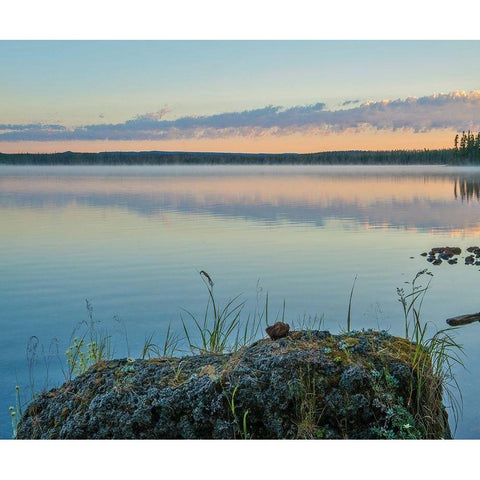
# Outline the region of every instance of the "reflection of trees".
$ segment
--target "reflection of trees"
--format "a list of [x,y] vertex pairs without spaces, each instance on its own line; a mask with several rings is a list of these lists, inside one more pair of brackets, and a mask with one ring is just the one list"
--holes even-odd
[[455,198],[459,197],[463,200],[467,200],[467,203],[474,198],[480,201],[480,177],[475,178],[467,177],[457,177],[455,180],[454,189],[454,194]]

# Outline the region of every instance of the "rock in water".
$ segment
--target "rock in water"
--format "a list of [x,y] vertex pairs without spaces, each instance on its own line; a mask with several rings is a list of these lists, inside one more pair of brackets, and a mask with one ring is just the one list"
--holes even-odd
[[289,331],[289,324],[281,322],[276,322],[273,326],[269,326],[266,328],[266,332],[272,340],[276,340],[287,336]]
[[[231,439],[235,438],[274,439],[315,438],[338,439],[411,438],[451,438],[447,415],[442,403],[441,381],[428,366],[429,357],[425,358],[424,368],[417,369],[412,365],[416,347],[406,339],[394,337],[385,332],[366,331],[337,335],[324,331],[291,331],[287,337],[274,341],[267,339],[261,340],[232,354],[218,355],[206,354],[181,358],[162,358],[147,360],[114,360],[97,363],[86,372],[60,387],[40,394],[27,407],[18,427],[17,439]],[[422,387],[421,401],[417,403],[417,388]],[[418,369],[422,372],[421,383],[417,378]]]

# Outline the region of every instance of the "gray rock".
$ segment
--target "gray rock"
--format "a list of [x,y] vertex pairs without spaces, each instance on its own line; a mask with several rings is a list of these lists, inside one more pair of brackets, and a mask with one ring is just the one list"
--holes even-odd
[[[434,404],[424,405],[427,412],[440,411],[436,418],[422,414],[411,390],[417,384],[409,356],[413,356],[414,347],[407,341],[382,332],[368,330],[333,336],[327,331],[293,331],[279,340],[260,340],[234,354],[193,356],[180,359],[162,358],[130,362],[125,359],[100,362],[78,377],[58,388],[41,394],[29,405],[18,427],[17,439],[57,438],[68,439],[221,439],[245,438],[263,439],[286,438],[404,438],[401,423],[410,424],[415,438],[447,438],[450,434],[439,392]],[[392,412],[401,417],[392,421]]]

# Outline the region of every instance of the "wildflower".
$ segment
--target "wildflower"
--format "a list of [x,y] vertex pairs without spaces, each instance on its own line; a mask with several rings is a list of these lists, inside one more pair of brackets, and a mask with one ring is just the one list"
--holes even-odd
[[403,428],[407,430],[411,428],[412,426],[408,423],[407,423],[403,425]]

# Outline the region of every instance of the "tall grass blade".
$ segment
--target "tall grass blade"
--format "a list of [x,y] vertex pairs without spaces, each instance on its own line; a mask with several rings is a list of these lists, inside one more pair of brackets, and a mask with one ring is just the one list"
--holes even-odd
[[355,275],[355,276],[350,294],[348,307],[347,318],[347,332],[350,332],[351,328],[351,313],[352,299],[356,281],[357,279],[357,275]]

